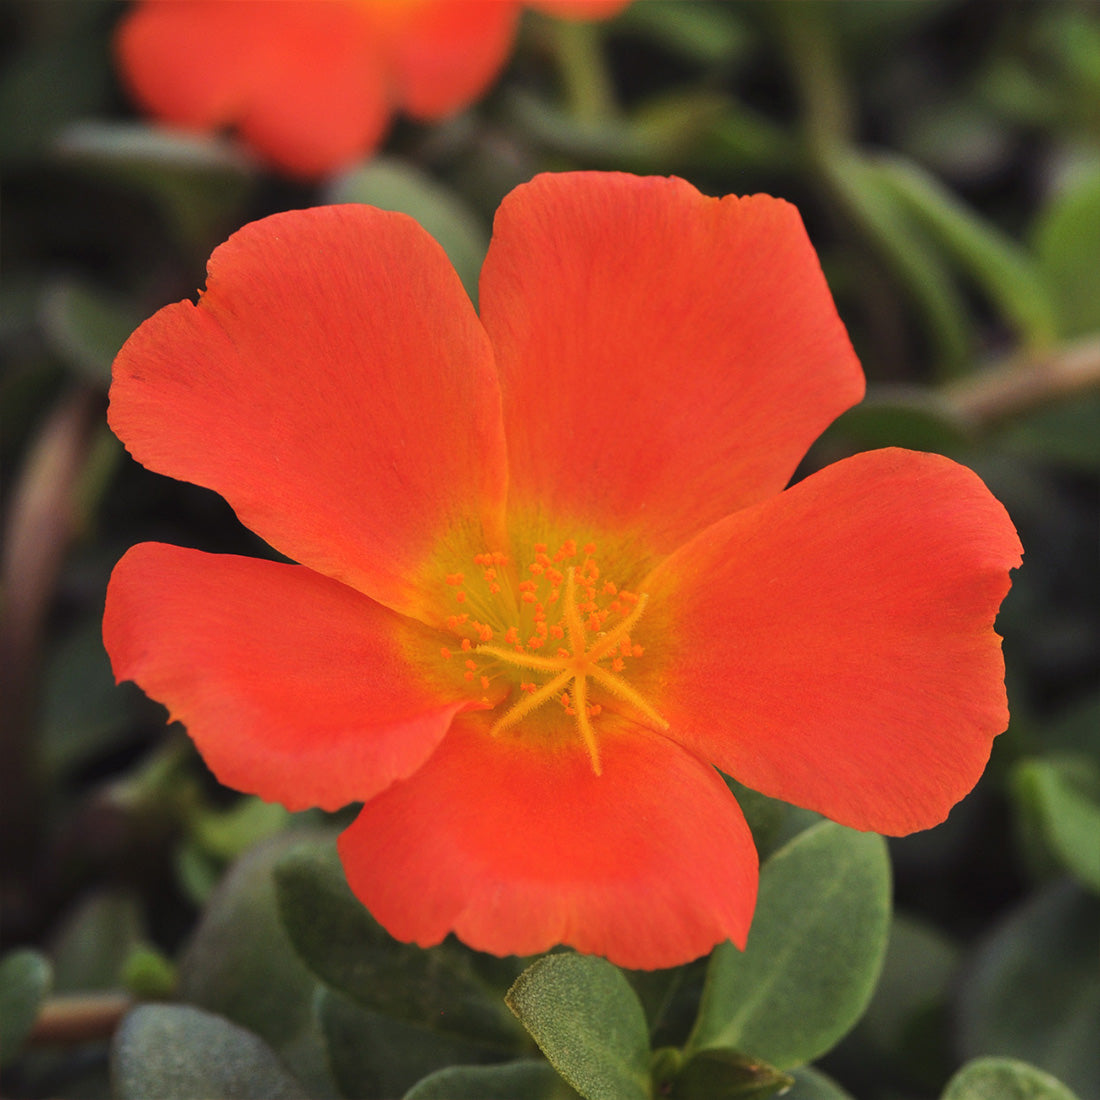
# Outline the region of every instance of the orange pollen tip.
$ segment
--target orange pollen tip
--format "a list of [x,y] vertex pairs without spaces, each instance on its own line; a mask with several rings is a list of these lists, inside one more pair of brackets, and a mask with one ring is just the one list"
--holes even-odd
[[[551,558],[544,543],[535,545],[535,561],[528,559],[525,578],[506,581],[507,597],[498,600],[486,598],[501,593],[496,566],[508,561],[501,552],[484,552],[473,557],[481,576],[467,593],[460,572],[445,575],[457,601],[473,603],[488,622],[479,621],[465,612],[447,617],[447,626],[460,640],[466,681],[479,684],[481,692],[501,683],[498,671],[505,670],[514,693],[490,728],[492,736],[525,722],[534,711],[555,700],[572,720],[597,777],[602,774],[597,719],[606,709],[633,716],[655,729],[668,729],[668,723],[624,675],[628,658],[642,656],[643,648],[633,643],[631,633],[647,607],[648,595],[636,595],[600,578],[602,572],[594,559],[596,543],[584,543],[582,556],[574,539],[565,539]],[[499,686],[499,695],[493,702],[481,697],[487,709],[499,704],[507,689]],[[453,657],[451,648],[440,649],[444,661]],[[491,660],[492,676],[482,665]]]

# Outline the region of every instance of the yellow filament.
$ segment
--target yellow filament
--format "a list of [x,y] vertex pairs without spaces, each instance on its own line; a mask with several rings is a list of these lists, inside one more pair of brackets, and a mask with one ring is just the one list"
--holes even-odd
[[536,690],[525,692],[490,729],[496,735],[512,727],[549,700],[562,697],[565,688],[572,683],[572,701],[564,700],[573,715],[595,773],[601,774],[599,749],[589,712],[588,697],[588,676],[593,679],[611,694],[625,702],[657,728],[667,729],[669,724],[617,671],[623,664],[618,660],[612,668],[601,667],[598,662],[612,654],[626,640],[646,609],[649,596],[641,594],[630,613],[608,633],[597,637],[589,647],[585,621],[577,601],[575,567],[569,567],[566,574],[564,619],[570,652],[559,651],[560,656],[550,657],[538,656],[519,649],[489,644],[478,645],[474,651],[480,656],[488,656],[515,667],[553,673],[550,679]]

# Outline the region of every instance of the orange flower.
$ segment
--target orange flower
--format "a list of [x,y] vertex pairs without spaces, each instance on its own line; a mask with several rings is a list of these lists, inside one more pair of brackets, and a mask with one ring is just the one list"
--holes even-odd
[[[448,116],[480,98],[505,65],[523,0],[238,0],[141,0],[119,26],[116,44],[120,70],[141,108],[169,125],[203,133],[234,125],[249,148],[285,171],[308,179],[348,166],[380,145],[395,109],[427,122]],[[530,5],[567,19],[609,17],[625,6],[628,0],[527,0]]]
[[479,950],[527,955],[563,942],[629,967],[664,967],[696,957],[728,937],[743,946],[754,906],[758,862],[744,817],[714,765],[747,785],[857,828],[899,834],[937,824],[976,781],[1007,715],[995,615],[1021,551],[1008,515],[972,472],[940,456],[886,449],[843,460],[783,491],[810,442],[863,392],[863,378],[795,208],[769,196],[706,198],[682,180],[585,173],[539,176],[503,201],[481,279],[479,320],[439,246],[408,217],[357,205],[279,214],[244,228],[214,253],[201,301],[167,306],[138,329],[116,359],[109,421],[136,459],[151,469],[218,490],[246,524],[297,565],[143,543],[122,558],[109,586],[103,634],[116,672],[168,705],[223,783],[296,808],[366,803],[339,843],[351,887],[393,936],[429,946],[451,931]]

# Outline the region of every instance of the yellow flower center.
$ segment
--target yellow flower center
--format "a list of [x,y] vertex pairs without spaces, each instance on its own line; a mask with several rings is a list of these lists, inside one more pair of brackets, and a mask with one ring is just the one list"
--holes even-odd
[[580,549],[570,538],[551,554],[545,544],[534,545],[534,558],[520,580],[504,553],[491,552],[474,555],[475,574],[454,573],[445,575],[457,609],[445,624],[459,639],[458,647],[443,647],[441,653],[447,662],[461,662],[464,680],[484,692],[483,703],[491,705],[490,692],[506,705],[489,729],[493,736],[511,729],[545,707],[568,716],[584,744],[596,775],[602,771],[594,722],[605,709],[624,712],[658,729],[667,729],[668,723],[627,679],[628,667],[644,657],[644,648],[630,636],[648,608],[648,595],[632,593],[601,577],[591,542]]

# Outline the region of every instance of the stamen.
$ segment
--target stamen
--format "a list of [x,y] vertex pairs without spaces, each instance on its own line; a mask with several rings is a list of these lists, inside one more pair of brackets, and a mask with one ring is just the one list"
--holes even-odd
[[[538,599],[539,581],[525,580],[518,583],[521,600],[534,608],[534,632],[523,643],[517,626],[509,626],[502,634],[508,645],[491,644],[492,633],[476,620],[469,623],[483,643],[473,647],[475,655],[514,668],[549,674],[542,686],[521,678],[518,697],[489,730],[495,736],[513,727],[543,705],[556,699],[566,715],[573,719],[596,775],[602,774],[599,746],[593,722],[603,708],[589,699],[589,677],[604,690],[627,705],[655,728],[667,729],[669,724],[638,691],[622,678],[626,658],[640,655],[642,647],[633,645],[630,635],[647,608],[648,595],[635,596],[609,584],[601,594],[616,596],[614,611],[627,614],[606,634],[599,633],[613,610],[599,608],[593,583],[600,573],[589,557],[581,567],[568,566],[563,574],[537,568],[530,570],[536,576],[545,575],[552,583],[564,581],[564,603],[561,622],[548,625],[544,604]],[[559,646],[554,657],[533,652],[542,648],[548,637],[568,642],[568,646]],[[575,543],[565,542],[554,559],[561,560],[576,554]],[[610,668],[598,663],[609,658]],[[467,639],[463,639],[463,649],[470,647]]]

